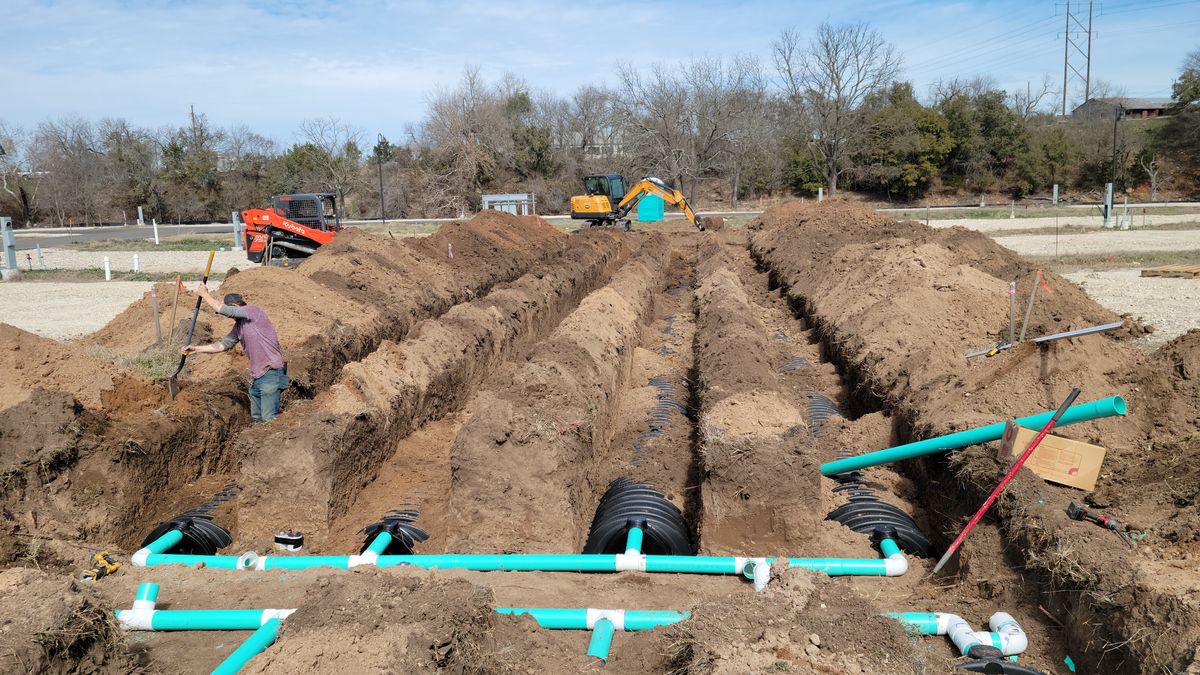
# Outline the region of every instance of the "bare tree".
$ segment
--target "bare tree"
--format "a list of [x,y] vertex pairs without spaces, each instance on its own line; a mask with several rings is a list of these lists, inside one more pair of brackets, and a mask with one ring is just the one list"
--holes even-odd
[[320,178],[325,188],[338,194],[339,199],[344,203],[346,196],[352,193],[361,183],[360,169],[362,162],[362,152],[361,147],[363,130],[332,117],[305,120],[301,123],[299,133],[304,142],[318,149],[317,158],[320,171]]
[[794,49],[795,36],[786,31],[776,41],[774,49],[776,68],[783,80],[794,82],[794,88],[811,112],[814,126],[811,149],[822,168],[831,195],[836,193],[839,177],[850,168],[850,148],[855,141],[868,131],[859,108],[869,95],[887,86],[900,72],[900,58],[894,48],[875,30],[864,23],[834,25],[823,21],[805,50]]
[[87,120],[77,117],[69,117],[58,120],[44,122],[39,125],[31,143],[29,157],[32,171],[44,182],[46,192],[59,225],[65,225],[69,220],[89,224],[101,221],[105,199],[104,188],[107,171],[107,160],[94,126]]
[[1019,89],[1013,91],[1010,95],[1010,107],[1023,121],[1028,122],[1042,112],[1041,107],[1044,101],[1051,100],[1058,94],[1049,75],[1043,75],[1041,83],[1035,87],[1028,83],[1024,93]]
[[633,165],[642,171],[660,174],[675,182],[680,191],[684,189],[686,180],[696,175],[695,155],[693,145],[695,135],[694,114],[686,83],[678,73],[664,64],[654,64],[645,76],[630,63],[618,64],[619,92],[613,104],[614,117],[621,128],[623,150],[628,154]]
[[1157,191],[1160,184],[1160,180],[1163,175],[1163,168],[1159,160],[1158,153],[1148,148],[1147,150],[1139,154],[1137,161],[1139,166],[1146,174],[1150,181],[1150,201],[1157,201]]

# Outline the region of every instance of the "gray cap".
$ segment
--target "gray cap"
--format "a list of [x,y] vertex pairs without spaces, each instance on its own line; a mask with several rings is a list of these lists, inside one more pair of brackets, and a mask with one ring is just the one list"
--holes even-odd
[[231,306],[244,306],[246,303],[240,294],[236,293],[231,293],[224,296],[223,300],[223,304]]

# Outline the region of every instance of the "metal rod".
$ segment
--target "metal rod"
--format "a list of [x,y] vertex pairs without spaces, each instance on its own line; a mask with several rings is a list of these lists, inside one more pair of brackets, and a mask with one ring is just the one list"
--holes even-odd
[[1024,341],[1031,313],[1042,277],[1042,271],[1037,269],[1030,294],[1018,339],[1018,341]]
[[1015,280],[1010,282],[1008,293],[1009,298],[1010,322],[1008,336],[1008,342],[1011,346],[1015,341],[1015,331],[1016,283]]
[[[1044,336],[1030,340],[1035,344],[1040,344],[1067,338],[1075,337],[1112,330],[1123,326],[1123,322],[1113,322],[1111,323]],[[999,351],[1003,351],[1011,348],[1015,346],[1014,344],[1004,344],[991,348],[984,349],[966,354],[966,358],[973,358],[984,355],[994,350]]]

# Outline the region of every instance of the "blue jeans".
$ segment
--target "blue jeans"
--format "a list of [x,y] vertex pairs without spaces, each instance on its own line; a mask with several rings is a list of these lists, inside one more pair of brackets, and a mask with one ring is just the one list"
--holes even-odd
[[289,386],[290,382],[287,376],[282,369],[271,369],[252,381],[249,391],[250,407],[252,417],[255,422],[269,422],[279,414],[281,392]]

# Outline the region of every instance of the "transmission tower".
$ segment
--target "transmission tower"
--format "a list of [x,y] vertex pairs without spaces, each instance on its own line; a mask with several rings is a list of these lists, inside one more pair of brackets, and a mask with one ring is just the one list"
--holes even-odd
[[[1085,103],[1090,97],[1090,71],[1093,10],[1094,0],[1086,2],[1087,8],[1086,26],[1083,21],[1083,2],[1072,3],[1065,0],[1064,59],[1062,102],[1062,114],[1066,117],[1068,84],[1073,80],[1083,82]],[[1079,60],[1083,61],[1083,72],[1075,65]]]

